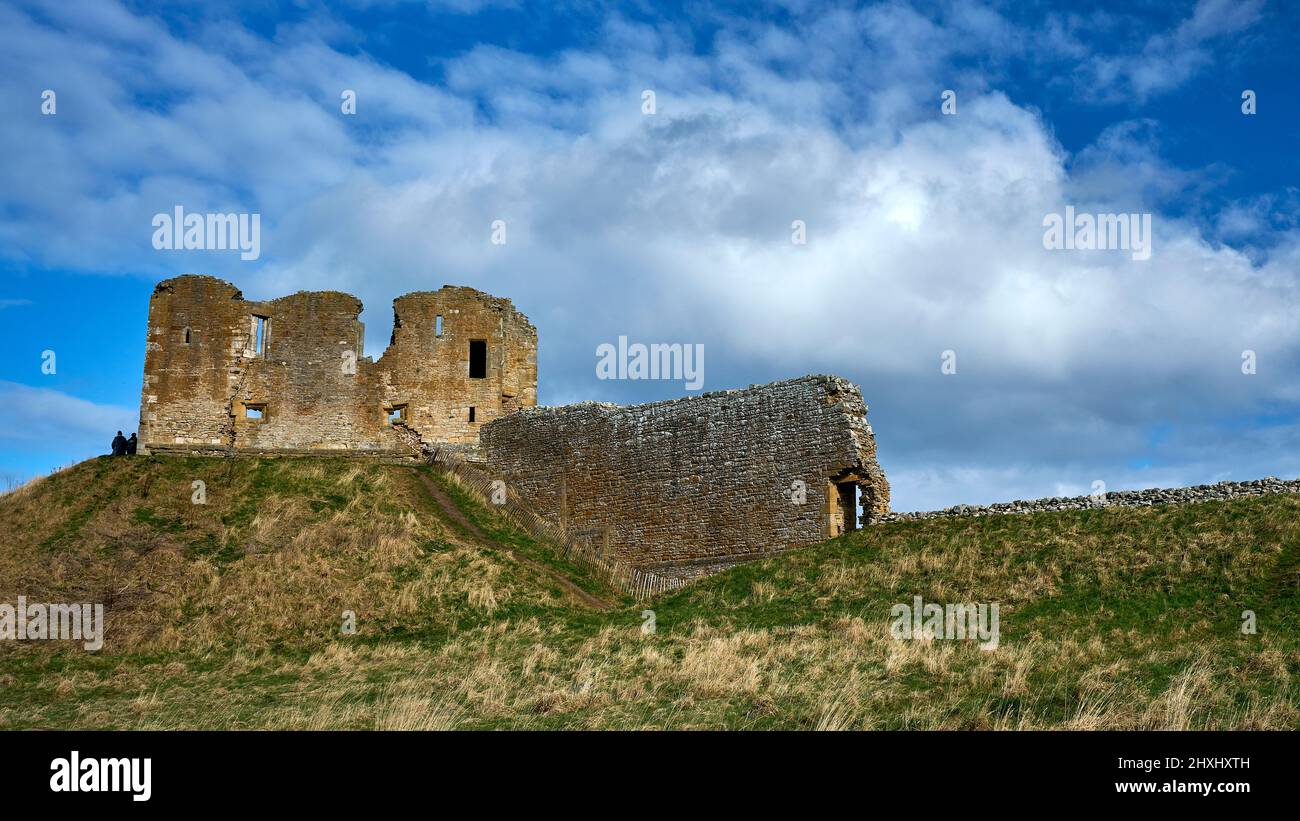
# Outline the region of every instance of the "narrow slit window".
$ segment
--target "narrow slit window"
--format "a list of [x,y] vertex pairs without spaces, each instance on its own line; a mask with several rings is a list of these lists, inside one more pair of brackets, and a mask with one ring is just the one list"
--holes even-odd
[[189,327],[185,327],[183,331],[183,338],[184,344],[191,344],[191,330]]
[[254,349],[257,356],[265,356],[269,333],[269,318],[263,316],[253,315]]
[[476,379],[486,378],[487,362],[487,340],[471,340],[469,344],[469,377]]
[[435,335],[437,338],[441,338],[443,333],[443,315],[437,315],[435,323]]
[[476,421],[476,409],[474,406],[470,406],[468,416],[471,423]]

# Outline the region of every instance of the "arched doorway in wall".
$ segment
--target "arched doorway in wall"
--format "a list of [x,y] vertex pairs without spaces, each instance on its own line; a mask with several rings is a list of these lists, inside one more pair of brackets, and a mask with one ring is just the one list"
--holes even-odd
[[826,491],[826,534],[828,538],[833,538],[858,529],[858,476],[854,472],[833,477],[828,481]]

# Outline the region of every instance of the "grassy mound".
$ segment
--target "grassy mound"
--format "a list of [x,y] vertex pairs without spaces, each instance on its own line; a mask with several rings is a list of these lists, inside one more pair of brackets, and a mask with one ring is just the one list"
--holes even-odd
[[[451,518],[433,502],[416,469],[339,460],[167,459],[136,458],[86,462],[0,499],[0,601],[103,601],[108,609],[106,648],[95,654],[67,642],[0,642],[0,727],[549,728],[1298,728],[1300,717],[1300,496],[1273,496],[1192,505],[894,523],[720,574],[648,605],[630,602],[516,530],[448,477],[429,473],[464,515]],[[890,608],[918,596],[935,603],[999,603],[1000,645],[986,652],[970,641],[898,641],[889,636]],[[558,573],[613,604],[603,612],[577,606],[554,582]],[[345,609],[357,614],[356,634],[339,632]],[[205,482],[207,504],[191,504],[195,480]],[[1240,632],[1246,610],[1255,613],[1256,634]]]

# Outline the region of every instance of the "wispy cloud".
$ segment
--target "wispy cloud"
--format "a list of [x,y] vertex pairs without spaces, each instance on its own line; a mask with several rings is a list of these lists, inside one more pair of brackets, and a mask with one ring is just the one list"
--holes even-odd
[[[1085,73],[1078,88],[1090,96],[1111,101],[1126,98],[1138,103],[1180,87],[1192,77],[1212,65],[1214,43],[1247,32],[1261,20],[1265,4],[1263,0],[1199,0],[1191,14],[1169,29],[1138,40],[1141,46],[1132,51],[1089,56],[1084,63]],[[1110,20],[1117,32],[1124,33],[1131,25],[1125,20]]]
[[[1123,467],[1150,450],[1146,432],[1157,422],[1190,428],[1297,403],[1299,238],[1292,221],[1260,218],[1251,202],[1222,217],[1220,231],[1171,207],[1214,185],[1218,168],[1179,168],[1162,157],[1159,126],[1141,118],[1113,125],[1076,156],[1065,151],[1041,113],[993,88],[976,55],[1038,53],[1037,34],[982,5],[952,2],[932,16],[895,2],[791,14],[781,25],[718,14],[719,34],[701,43],[684,27],[607,16],[583,44],[540,55],[484,44],[437,61],[438,83],[421,80],[369,56],[321,20],[261,36],[227,21],[182,35],[108,2],[81,16],[63,7],[0,9],[0,88],[11,101],[47,86],[61,89],[57,118],[14,112],[0,138],[0,161],[50,170],[40,185],[9,186],[1,195],[0,245],[24,257],[85,270],[215,273],[234,280],[254,299],[310,288],[351,290],[368,304],[369,351],[383,349],[392,296],[452,281],[510,296],[540,326],[542,401],[643,398],[593,376],[595,346],[618,336],[705,343],[711,353],[707,388],[724,388],[812,371],[841,372],[863,385],[900,507],[1043,493],[1116,476],[1140,485],[1142,471]],[[1048,33],[1066,59],[1081,61],[1104,94],[1157,95],[1203,69],[1215,43],[1254,26],[1260,5],[1204,2],[1168,31],[1134,40],[1131,51],[1095,58],[1079,22],[1056,18]],[[263,263],[253,266],[150,250],[150,216],[177,203],[195,211],[257,211],[263,215]],[[1041,246],[1043,216],[1071,204],[1112,212],[1155,212],[1155,254],[1143,264],[1117,254],[1048,252]],[[1194,477],[1224,469],[1185,441],[1156,455],[1169,476]],[[73,424],[52,425],[35,411],[57,399],[16,386],[16,424],[59,437]],[[87,430],[123,427],[128,410],[91,407],[72,414]],[[1265,466],[1277,453],[1265,440],[1244,437],[1231,463]],[[1249,256],[1231,244],[1253,226],[1270,232],[1266,254]],[[961,88],[958,117],[938,115],[939,91]],[[499,218],[510,226],[506,246],[490,245],[489,226]],[[1246,348],[1259,355],[1259,372],[1247,377],[1238,367]],[[343,88],[357,91],[357,115],[338,110]],[[957,352],[958,374],[939,373],[944,350]],[[795,219],[807,224],[807,246],[789,242]],[[656,114],[641,113],[646,89],[657,93]]]
[[108,444],[117,430],[130,432],[135,430],[138,410],[87,401],[54,389],[33,387],[8,381],[0,381],[0,407],[4,407],[5,421],[0,427],[0,447],[29,446],[42,443],[56,443],[60,448],[82,446],[93,447],[95,452],[108,452]]

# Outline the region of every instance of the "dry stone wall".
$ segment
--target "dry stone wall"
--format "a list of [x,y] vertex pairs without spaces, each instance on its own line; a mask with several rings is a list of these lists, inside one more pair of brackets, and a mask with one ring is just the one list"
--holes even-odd
[[977,517],[1119,507],[1149,507],[1170,504],[1184,504],[1233,499],[1251,496],[1300,493],[1300,479],[1285,480],[1274,477],[1266,477],[1262,479],[1186,487],[1117,491],[1088,496],[1042,498],[1034,500],[1020,500],[989,505],[959,505],[936,511],[891,513],[881,518],[878,523],[944,518]]
[[[473,446],[483,424],[536,402],[536,330],[509,302],[463,286],[409,294],[394,301],[394,330],[390,346],[377,363],[364,355],[364,325],[359,321],[362,305],[356,297],[341,292],[304,292],[264,302],[244,300],[234,285],[212,277],[187,275],[159,283],[151,300],[139,433],[143,452],[234,453],[278,453],[336,451],[413,457],[423,448],[445,444]],[[472,372],[474,346],[482,353],[479,371]]]
[[846,380],[831,376],[810,376],[778,383],[637,406],[584,403],[567,407],[526,409],[486,425],[481,432],[481,449],[486,465],[572,538],[587,538],[606,555],[661,574],[691,579],[745,561],[821,540],[856,526],[854,491],[860,489],[864,520],[874,522],[889,512],[888,484],[876,460],[874,439],[859,390]]

